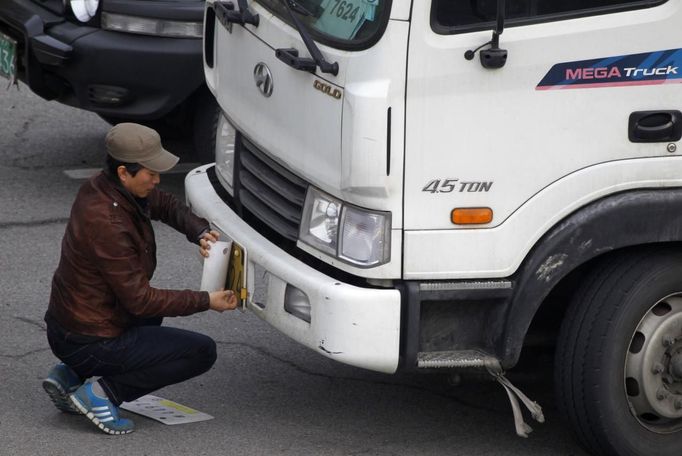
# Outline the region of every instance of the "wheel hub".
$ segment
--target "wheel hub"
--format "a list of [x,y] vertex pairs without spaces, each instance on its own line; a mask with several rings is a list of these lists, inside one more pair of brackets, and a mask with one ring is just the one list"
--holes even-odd
[[682,429],[682,293],[666,297],[651,307],[643,317],[633,335],[625,362],[625,387],[631,411],[641,424],[654,432],[667,433]]
[[678,353],[671,359],[670,368],[671,374],[677,382],[682,381],[682,353]]

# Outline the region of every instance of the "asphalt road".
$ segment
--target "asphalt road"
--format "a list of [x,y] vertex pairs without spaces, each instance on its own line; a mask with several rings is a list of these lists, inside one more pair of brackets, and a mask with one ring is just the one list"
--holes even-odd
[[[515,384],[543,406],[548,422],[534,425],[535,430],[527,440],[515,436],[511,409],[503,389],[493,382],[468,383],[452,388],[442,376],[406,375],[382,375],[338,364],[294,343],[251,314],[237,311],[223,314],[209,312],[185,318],[166,319],[166,324],[201,331],[213,337],[218,342],[218,361],[204,376],[160,390],[157,394],[215,416],[213,420],[174,427],[123,412],[136,421],[136,432],[125,437],[104,436],[82,417],[60,414],[52,405],[39,383],[56,360],[47,346],[43,316],[48,300],[51,276],[58,261],[60,242],[73,198],[82,180],[69,177],[100,166],[103,160],[103,137],[109,126],[95,115],[39,99],[24,86],[6,91],[0,79],[0,455],[39,455],[66,456],[89,455],[388,455],[585,456],[558,415],[551,391],[550,359],[541,361],[545,368],[529,373],[509,374]],[[159,264],[153,285],[168,288],[197,288],[200,280],[200,261],[195,247],[170,228],[156,224]],[[182,195],[183,174],[163,176],[162,187]]]

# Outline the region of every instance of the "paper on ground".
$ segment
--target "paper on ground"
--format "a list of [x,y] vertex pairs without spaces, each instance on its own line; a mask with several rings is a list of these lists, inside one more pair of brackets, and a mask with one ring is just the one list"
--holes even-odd
[[211,243],[211,247],[208,258],[204,258],[204,262],[200,290],[209,292],[221,290],[225,288],[228,267],[232,243],[231,241],[218,241],[214,243]]
[[134,401],[122,403],[120,407],[131,412],[154,419],[167,425],[183,424],[208,420],[213,419],[213,416],[207,414],[163,398],[151,395],[146,395]]

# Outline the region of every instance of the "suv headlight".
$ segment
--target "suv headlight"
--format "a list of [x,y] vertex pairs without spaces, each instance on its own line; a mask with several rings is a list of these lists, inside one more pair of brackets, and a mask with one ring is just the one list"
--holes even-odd
[[216,130],[215,147],[215,163],[217,176],[229,194],[233,196],[234,174],[235,144],[236,140],[236,130],[229,122],[223,113],[220,113]]
[[88,22],[95,17],[99,6],[100,0],[68,0],[71,9],[75,17],[80,21],[84,23]]
[[203,35],[203,22],[191,22],[149,18],[124,15],[104,12],[102,15],[102,28],[106,30],[139,34],[177,38],[201,38]]
[[369,211],[343,202],[312,187],[309,186],[303,210],[303,216],[299,233],[299,240],[321,251],[354,265],[362,267],[369,267],[387,263],[390,259],[391,214],[387,212]]

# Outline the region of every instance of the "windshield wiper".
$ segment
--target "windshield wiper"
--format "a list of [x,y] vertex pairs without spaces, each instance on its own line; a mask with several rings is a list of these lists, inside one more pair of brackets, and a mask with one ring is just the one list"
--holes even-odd
[[295,11],[302,15],[307,16],[311,16],[317,18],[319,18],[324,11],[324,9],[317,4],[311,4],[311,0],[300,0],[296,1],[293,1],[290,5]]
[[247,0],[238,0],[239,11],[235,11],[233,2],[229,1],[224,2],[220,1],[216,1],[214,5],[216,16],[223,25],[230,30],[231,24],[235,23],[240,25],[251,24],[258,27],[259,23],[259,15],[251,12],[247,4]]
[[285,6],[296,28],[312,58],[305,58],[299,57],[299,53],[297,49],[291,48],[281,48],[276,50],[276,57],[293,68],[302,71],[314,73],[319,66],[321,72],[333,74],[335,77],[338,73],[339,67],[337,62],[330,63],[324,57],[307,30],[298,18],[295,13],[303,15],[310,16],[310,12],[294,0],[280,0]]

